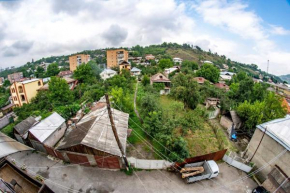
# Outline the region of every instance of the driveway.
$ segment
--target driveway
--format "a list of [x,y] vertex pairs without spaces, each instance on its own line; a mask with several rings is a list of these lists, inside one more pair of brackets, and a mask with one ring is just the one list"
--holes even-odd
[[126,175],[125,172],[100,169],[96,167],[88,167],[70,164],[64,165],[61,163],[47,158],[47,156],[41,153],[32,153],[32,151],[26,151],[13,154],[8,157],[10,159],[15,159],[17,165],[20,166],[24,163],[28,168],[28,173],[32,174],[32,173],[40,175],[46,178],[45,183],[53,190],[58,193],[131,193],[166,193],[170,192],[175,193],[201,193],[205,192],[210,193],[214,192],[229,193],[250,193],[253,188],[257,186],[257,185],[252,179],[248,178],[246,180],[235,183],[230,183],[232,182],[246,175],[246,174],[224,163],[219,163],[220,173],[218,177],[211,180],[206,180],[191,184],[185,184],[182,180],[179,175],[165,171],[156,170],[148,171],[137,171],[131,176]]

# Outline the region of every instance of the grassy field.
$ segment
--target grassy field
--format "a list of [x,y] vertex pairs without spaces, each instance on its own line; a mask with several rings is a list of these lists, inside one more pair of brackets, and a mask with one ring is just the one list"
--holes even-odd
[[[186,134],[182,135],[182,128],[176,128],[173,134],[177,137],[182,136],[186,141],[188,146],[189,152],[191,157],[205,154],[218,151],[225,148],[235,150],[232,144],[228,139],[226,135],[221,128],[217,130],[216,134],[211,123],[207,120],[200,118],[200,126],[198,129],[194,130],[189,129]],[[183,108],[183,103],[174,100],[167,96],[160,96],[160,102],[165,113],[167,113],[166,116],[170,117],[174,116],[178,118],[182,118],[186,113],[194,113],[190,110],[185,111]]]

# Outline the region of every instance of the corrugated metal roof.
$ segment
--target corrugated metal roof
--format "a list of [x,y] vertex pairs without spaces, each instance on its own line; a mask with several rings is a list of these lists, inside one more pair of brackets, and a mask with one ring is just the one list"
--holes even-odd
[[267,127],[267,129],[266,134],[268,135],[283,146],[289,151],[290,151],[290,118],[288,115],[286,118],[276,119],[272,121],[268,122],[262,124],[257,126],[257,128],[264,132]]
[[58,114],[59,113],[54,112],[54,113],[30,129],[29,132],[41,142],[43,142],[56,130],[65,122],[65,119]]
[[20,143],[13,139],[0,132],[0,158],[4,157],[6,156],[20,151],[33,150],[33,149],[21,143]]
[[35,118],[30,116],[31,117],[29,117],[16,125],[14,128],[20,135],[24,135],[37,121],[36,122]]
[[[60,146],[56,149],[64,149],[76,145],[81,144],[113,155],[122,156],[112,130],[108,114],[107,108],[106,106],[95,110],[83,117],[83,119],[78,123],[76,128],[69,133],[60,144]],[[129,114],[123,112],[112,108],[113,117],[119,138],[125,153],[126,151],[126,145],[128,125]]]

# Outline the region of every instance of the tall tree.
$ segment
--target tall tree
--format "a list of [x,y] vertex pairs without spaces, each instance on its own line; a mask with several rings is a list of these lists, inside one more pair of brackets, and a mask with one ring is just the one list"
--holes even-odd
[[92,67],[91,68],[90,64],[83,64],[77,67],[77,68],[74,72],[74,78],[76,78],[79,82],[84,83],[90,83],[94,82],[95,78],[95,76],[93,72]]
[[201,68],[201,69],[197,71],[197,76],[199,76],[203,77],[208,80],[214,83],[218,82],[220,74],[220,72],[218,68],[213,65],[209,64],[204,64]]
[[168,68],[173,66],[173,62],[169,59],[160,59],[159,64],[158,64],[161,69]]
[[49,77],[58,75],[58,74],[60,71],[58,67],[58,64],[56,63],[52,63],[51,65],[50,63],[47,69],[46,76]]

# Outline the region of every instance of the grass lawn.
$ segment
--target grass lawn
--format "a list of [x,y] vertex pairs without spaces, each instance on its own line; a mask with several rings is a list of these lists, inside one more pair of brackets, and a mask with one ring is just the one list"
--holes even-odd
[[14,123],[12,123],[8,125],[1,130],[1,132],[8,136],[12,138],[14,138],[13,129],[16,124]]
[[[202,155],[214,152],[221,150],[225,148],[235,150],[234,146],[232,144],[229,140],[225,133],[221,128],[217,130],[217,135],[215,133],[212,126],[209,121],[202,118],[200,118],[201,124],[200,128],[195,130],[190,129],[186,134],[182,136],[182,130],[181,128],[176,128],[173,134],[177,137],[181,136],[186,140],[188,146],[189,152],[191,157]],[[160,103],[162,107],[165,112],[167,117],[172,117],[174,116],[178,118],[182,118],[186,113],[193,113],[193,110],[189,110],[185,111],[185,110],[179,106],[183,107],[183,103],[175,100],[167,96],[160,96]]]

